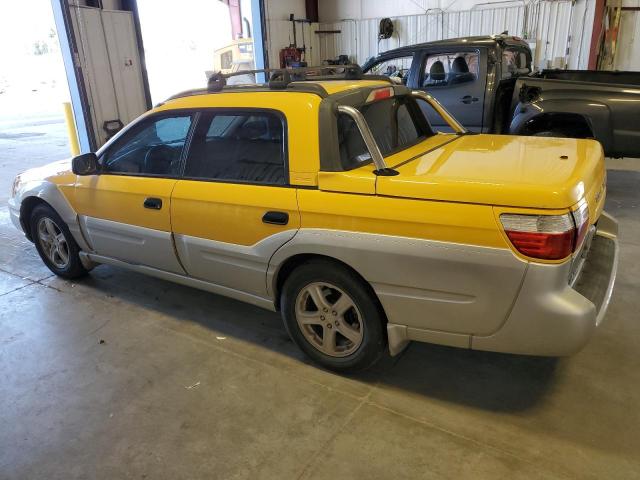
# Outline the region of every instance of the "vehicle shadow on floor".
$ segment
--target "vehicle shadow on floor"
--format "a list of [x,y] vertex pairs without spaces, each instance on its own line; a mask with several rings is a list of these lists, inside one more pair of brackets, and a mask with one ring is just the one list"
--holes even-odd
[[[412,343],[399,357],[391,358],[387,353],[381,361],[369,371],[347,376],[352,380],[372,384],[380,384],[425,396],[489,411],[514,412],[534,408],[553,387],[559,363],[556,359],[480,352],[426,344]],[[181,321],[196,323],[212,330],[212,341],[218,335],[225,335],[281,354],[296,362],[311,363],[289,338],[279,315],[238,301],[109,266],[101,266],[93,271],[89,277],[81,281],[83,286],[117,299]],[[261,361],[259,350],[256,357]]]
[[556,358],[524,356],[475,351],[429,344],[412,342],[409,346],[391,366],[383,365],[378,381],[390,386],[425,396],[484,410],[500,412],[519,412],[534,408],[541,404],[545,396],[553,389],[560,371],[561,361]]

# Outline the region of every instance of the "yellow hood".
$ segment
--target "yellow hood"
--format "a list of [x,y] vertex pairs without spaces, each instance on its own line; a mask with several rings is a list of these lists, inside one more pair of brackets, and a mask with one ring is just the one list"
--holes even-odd
[[22,183],[25,183],[33,181],[40,181],[56,177],[71,175],[73,175],[71,171],[71,158],[62,160],[29,169],[23,172],[19,176]]

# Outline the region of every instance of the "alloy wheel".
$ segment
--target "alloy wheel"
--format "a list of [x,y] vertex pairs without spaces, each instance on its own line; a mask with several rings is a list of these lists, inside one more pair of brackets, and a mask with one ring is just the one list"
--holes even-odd
[[344,357],[354,353],[362,343],[364,334],[364,325],[361,314],[352,298],[340,288],[325,282],[314,282],[301,289],[296,299],[295,308],[295,314],[298,325],[306,340],[318,350],[327,355],[334,357]]
[[69,246],[63,232],[57,224],[50,218],[46,217],[39,218],[37,226],[38,241],[44,253],[49,261],[57,268],[63,270],[68,267],[70,257]]

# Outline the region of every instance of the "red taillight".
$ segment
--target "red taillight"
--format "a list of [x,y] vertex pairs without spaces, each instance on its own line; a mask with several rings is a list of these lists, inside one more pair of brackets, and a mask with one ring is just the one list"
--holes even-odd
[[502,214],[500,220],[510,241],[519,252],[530,257],[548,260],[558,260],[568,257],[574,251],[576,236],[576,230],[573,218],[570,214],[558,215],[536,215]]
[[394,95],[394,91],[393,87],[385,87],[387,88],[382,88],[374,90],[369,94],[367,98],[366,103],[368,103],[385,99],[390,98]]
[[519,232],[515,231],[506,231],[508,237],[517,250],[526,256],[543,259],[556,260],[564,258],[568,256],[573,252],[574,229],[567,232],[558,234],[546,233]]

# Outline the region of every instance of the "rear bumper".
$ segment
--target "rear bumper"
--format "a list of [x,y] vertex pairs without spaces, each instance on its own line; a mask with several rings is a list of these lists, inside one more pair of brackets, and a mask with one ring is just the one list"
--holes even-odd
[[522,354],[553,356],[570,355],[580,350],[588,341],[606,313],[616,278],[618,260],[617,221],[603,211],[589,249],[584,253],[585,259],[572,285],[569,284],[572,262],[559,265],[530,264],[520,292],[506,322],[495,334],[488,336],[472,336],[470,344],[473,349]]
[[599,224],[584,265],[574,284],[575,290],[593,303],[597,311],[596,326],[600,325],[607,311],[613,290],[617,273],[619,254],[619,245],[617,239],[618,228],[616,219],[603,212]]

